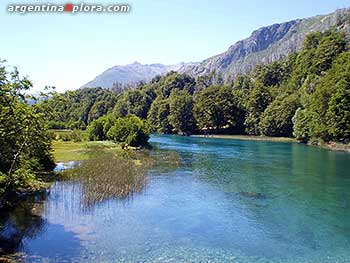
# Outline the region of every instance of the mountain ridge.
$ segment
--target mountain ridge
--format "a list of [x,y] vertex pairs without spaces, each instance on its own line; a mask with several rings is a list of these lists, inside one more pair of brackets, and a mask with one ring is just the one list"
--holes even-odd
[[[319,15],[307,18],[293,20],[286,22],[273,24],[273,25],[262,27],[252,32],[249,37],[239,41],[229,47],[228,50],[220,54],[213,56],[202,61],[198,64],[191,67],[186,67],[179,69],[183,73],[187,73],[193,76],[198,76],[209,73],[212,71],[222,72],[224,78],[234,77],[240,74],[249,73],[257,64],[266,64],[281,59],[290,53],[299,50],[307,34],[317,31],[323,32],[329,29],[333,26],[343,26],[344,20],[348,20],[350,12],[349,8],[339,9],[332,13],[325,15]],[[345,29],[349,34],[349,26]]]
[[344,8],[325,15],[318,15],[307,18],[297,19],[281,23],[277,23],[259,28],[253,31],[249,37],[238,41],[229,47],[226,51],[198,62],[182,63],[171,65],[164,65],[159,63],[151,64],[141,64],[137,62],[126,65],[113,66],[99,75],[93,80],[82,86],[85,87],[98,87],[111,88],[115,82],[123,84],[129,84],[136,83],[140,81],[148,81],[157,75],[163,75],[173,70],[196,77],[214,72],[220,72],[225,80],[232,79],[241,74],[249,73],[256,65],[269,63],[281,59],[290,53],[299,50],[307,34],[317,31],[323,32],[333,27],[338,27],[350,34],[349,24],[350,18],[350,8]]

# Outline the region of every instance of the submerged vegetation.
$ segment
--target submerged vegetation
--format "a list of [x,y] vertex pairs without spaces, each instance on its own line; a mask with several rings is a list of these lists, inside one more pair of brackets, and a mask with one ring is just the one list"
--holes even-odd
[[[91,97],[92,89],[82,89],[72,93],[58,94],[48,101],[57,115],[53,119],[68,123],[80,122],[82,127],[87,126],[90,140],[112,140],[130,144],[137,135],[120,140],[119,130],[115,128],[108,134],[112,121],[129,116],[136,116],[148,124],[152,131],[161,133],[196,134],[234,134],[277,137],[293,137],[302,142],[337,142],[345,144],[350,143],[350,67],[349,41],[346,34],[332,29],[323,33],[315,32],[307,36],[300,51],[293,53],[281,60],[256,67],[251,74],[237,76],[233,78],[223,79],[220,73],[212,72],[195,79],[188,75],[171,72],[163,76],[156,77],[148,83],[138,85],[133,89],[112,95],[110,90],[95,89],[98,95],[90,104],[86,103],[75,106],[70,101],[86,101]],[[66,110],[59,104],[63,100],[68,103]],[[134,119],[132,123],[140,123],[142,121]],[[117,134],[118,139],[112,135],[112,131]],[[74,115],[69,112],[80,112]]]

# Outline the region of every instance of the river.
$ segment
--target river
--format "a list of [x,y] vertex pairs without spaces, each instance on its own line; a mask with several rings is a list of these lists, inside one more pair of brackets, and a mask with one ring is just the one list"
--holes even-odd
[[[24,262],[220,262],[350,262],[350,154],[331,151],[299,144],[174,136],[152,136],[150,142],[153,147],[150,154],[153,158],[160,158],[177,161],[157,162],[145,171],[142,178],[125,179],[125,183],[113,184],[113,178],[94,182],[77,180],[60,181],[53,184],[49,193],[34,197],[18,206],[15,210],[0,215],[0,247],[18,253]],[[106,165],[96,163],[88,167],[90,175],[100,173]],[[111,195],[96,195],[102,186],[104,192],[123,194],[118,197]],[[130,191],[119,190],[127,185]]]

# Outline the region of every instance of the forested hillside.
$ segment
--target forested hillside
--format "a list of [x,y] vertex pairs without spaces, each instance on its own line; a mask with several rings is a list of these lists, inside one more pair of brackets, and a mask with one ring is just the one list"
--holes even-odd
[[99,117],[104,115],[114,107],[117,97],[116,93],[112,92],[111,90],[99,88],[86,88],[73,91],[68,91],[63,94],[56,93],[48,102],[50,107],[53,111],[50,119],[49,126],[51,128],[85,129],[89,122]]
[[213,73],[201,76],[196,79],[188,75],[171,72],[164,76],[158,76],[148,83],[118,95],[111,91],[99,89],[85,89],[54,96],[49,102],[56,114],[53,120],[62,124],[69,123],[68,127],[84,128],[93,120],[107,113],[116,116],[135,115],[147,121],[154,132],[190,134],[197,133],[217,133],[296,137],[300,141],[306,142],[312,138],[346,143],[350,142],[350,56],[348,40],[345,34],[336,30],[329,30],[323,33],[315,32],[307,36],[299,52],[291,54],[283,60],[266,65],[257,66],[251,74],[237,76],[233,81],[224,83],[222,75]]

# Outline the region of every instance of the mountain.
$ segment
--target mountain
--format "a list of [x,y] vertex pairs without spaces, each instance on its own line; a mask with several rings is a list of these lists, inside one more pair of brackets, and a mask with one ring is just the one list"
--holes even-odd
[[350,17],[350,8],[344,8],[327,15],[320,15],[303,19],[298,19],[261,28],[255,31],[247,38],[237,42],[231,46],[227,51],[204,60],[200,62],[190,63],[182,63],[174,65],[152,64],[146,66],[136,62],[132,64],[121,66],[115,66],[98,75],[95,79],[82,86],[85,87],[102,87],[107,88],[112,87],[113,83],[118,82],[122,84],[127,84],[150,80],[157,75],[162,75],[172,70],[188,74],[195,77],[209,73],[213,71],[222,73],[224,79],[234,78],[237,74],[248,73],[258,64],[266,64],[281,59],[290,53],[300,49],[306,35],[312,32],[318,31],[323,32],[333,27],[350,33],[349,25]]
[[300,49],[306,35],[312,32],[318,31],[323,32],[332,27],[336,27],[349,33],[350,9],[340,9],[328,15],[320,15],[309,18],[295,20],[260,28],[252,33],[248,38],[237,42],[233,45],[225,52],[215,56],[206,59],[201,62],[194,65],[185,65],[179,69],[180,72],[187,73],[193,76],[197,76],[212,72],[212,71],[221,72],[225,79],[234,77],[238,74],[243,73],[249,73],[257,64],[266,64],[280,59],[292,52]]
[[96,78],[81,87],[96,87],[111,88],[114,83],[127,84],[132,84],[137,83],[141,81],[148,81],[157,75],[163,75],[172,70],[176,71],[180,68],[185,66],[184,63],[174,65],[152,64],[141,64],[137,62],[133,62],[135,63],[124,65],[120,65],[114,66],[108,69],[96,77]]

